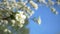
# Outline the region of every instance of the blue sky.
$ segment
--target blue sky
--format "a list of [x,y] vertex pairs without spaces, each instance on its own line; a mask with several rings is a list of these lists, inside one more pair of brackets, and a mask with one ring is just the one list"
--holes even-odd
[[40,25],[39,26],[36,22],[35,24],[31,19],[29,25],[28,26],[30,30],[30,33],[28,34],[58,34],[56,33],[60,32],[60,9],[59,11],[60,8],[59,7],[55,5],[54,7],[56,8],[59,13],[58,15],[53,14],[50,9],[51,8],[49,8],[45,6],[39,7],[39,9],[37,10],[35,10],[35,14],[32,16],[36,16],[36,17],[40,16],[42,21]]

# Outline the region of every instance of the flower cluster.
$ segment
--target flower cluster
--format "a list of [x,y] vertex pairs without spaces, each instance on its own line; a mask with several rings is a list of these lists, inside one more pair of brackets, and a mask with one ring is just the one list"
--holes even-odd
[[25,24],[26,14],[25,16],[23,11],[21,12],[18,13],[20,14],[16,14],[15,17],[18,22],[19,20],[19,26],[22,27],[23,27],[24,22]]
[[[0,29],[1,27],[2,29],[6,34],[7,32],[12,33],[13,32],[12,29],[15,30],[19,30],[19,28],[23,28],[28,21],[27,19],[29,19],[34,13],[34,12],[31,8],[31,7],[32,5],[33,8],[38,9],[38,5],[34,2],[33,1],[29,1],[29,3],[31,5],[31,6],[30,6],[25,5],[28,3],[28,1],[22,2],[24,1],[20,1],[16,2],[16,0],[1,0],[0,5],[0,27],[1,25]],[[40,20],[36,21],[39,22],[39,21]]]

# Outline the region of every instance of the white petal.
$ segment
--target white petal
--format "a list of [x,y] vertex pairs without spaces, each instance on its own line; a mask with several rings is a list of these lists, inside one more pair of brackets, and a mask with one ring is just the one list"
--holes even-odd
[[37,22],[39,24],[41,24],[41,18],[39,16]]
[[17,25],[21,28],[23,27],[23,24],[21,24]]
[[21,15],[20,14],[21,18],[26,19],[26,16],[22,14]]
[[58,14],[57,10],[56,12],[56,16]]
[[25,22],[22,18],[20,21],[20,24],[24,24]]
[[4,32],[7,32],[8,30],[9,29],[5,29]]
[[11,20],[12,23],[15,24],[15,20]]

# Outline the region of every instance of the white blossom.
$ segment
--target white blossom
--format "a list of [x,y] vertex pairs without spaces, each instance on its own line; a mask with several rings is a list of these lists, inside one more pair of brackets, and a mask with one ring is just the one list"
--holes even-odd
[[8,21],[6,20],[3,21],[5,22],[3,23],[8,24]]
[[55,14],[57,15],[58,13],[56,10]]
[[33,21],[40,25],[41,24],[41,20],[40,16],[37,18],[33,18]]
[[20,22],[20,24],[24,24],[25,22],[26,21],[22,19],[18,22]]
[[19,21],[19,25],[18,26],[22,27],[25,22],[26,16],[27,15],[24,15],[22,11],[20,12],[18,13],[20,14],[16,14],[16,20]]
[[4,32],[7,32],[8,30],[9,29],[5,29]]
[[8,29],[5,29],[4,32],[8,32],[10,33],[12,32]]
[[12,26],[15,26],[15,20],[11,20],[12,24]]
[[41,19],[42,18],[38,17],[37,22],[39,24],[41,24]]
[[23,24],[21,24],[17,25],[21,28],[23,27]]
[[51,11],[55,14],[57,15],[58,13],[55,8],[51,8]]
[[11,10],[11,7],[6,7],[10,10]]
[[30,3],[37,11],[38,7],[38,6],[35,2],[31,1],[30,2]]
[[11,20],[12,23],[15,24],[15,20]]
[[31,11],[30,15],[31,17],[34,13],[34,11]]
[[24,13],[22,12],[18,12],[20,13],[15,15],[17,16],[15,16],[17,21],[21,20],[22,19],[26,19],[26,16],[22,14]]
[[51,8],[51,11],[54,12],[57,10],[55,8]]
[[8,30],[9,33],[12,33],[10,32],[12,31]]

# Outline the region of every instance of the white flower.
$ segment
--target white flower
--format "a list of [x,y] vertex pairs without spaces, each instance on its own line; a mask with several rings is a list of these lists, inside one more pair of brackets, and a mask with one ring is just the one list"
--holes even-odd
[[24,24],[25,22],[26,21],[22,19],[18,22],[20,22],[20,24]]
[[23,27],[23,24],[21,24],[17,25],[21,28]]
[[25,17],[24,12],[20,11],[22,12],[19,12],[19,14],[16,14],[16,20],[20,22],[19,23],[18,26],[21,27],[23,27],[24,22],[25,24],[26,15]]
[[23,27],[23,25],[20,25],[20,27]]
[[58,13],[55,8],[51,8],[51,11],[55,14],[57,15]]
[[26,19],[26,16],[25,16],[23,11],[19,12],[19,13],[21,17],[21,18]]
[[15,24],[15,20],[11,20],[12,23]]
[[38,17],[37,22],[39,24],[41,24],[41,19],[42,18]]
[[9,33],[12,33],[10,32],[12,31],[8,30]]
[[16,14],[16,16],[15,16],[17,21],[19,21],[21,17],[20,14]]
[[36,9],[38,9],[38,6],[35,2],[31,1],[30,0],[30,4]]
[[31,11],[30,14],[31,17],[34,13],[34,11]]
[[0,21],[3,23],[3,20]]
[[56,10],[55,14],[57,15],[58,13]]
[[11,20],[12,24],[12,26],[15,26],[15,20]]
[[55,8],[51,8],[51,11],[54,12],[57,10]]
[[11,7],[8,7],[8,9],[11,9]]
[[11,31],[7,29],[5,29],[4,32],[8,32],[11,33]]
[[8,30],[9,29],[5,29],[4,32],[7,32]]
[[32,11],[32,14],[34,14],[34,11]]
[[18,12],[20,13],[15,15],[17,16],[15,16],[17,21],[20,21],[22,19],[26,19],[26,16],[22,13],[24,12]]
[[40,16],[37,18],[33,18],[33,21],[40,25],[41,24],[41,20]]
[[3,21],[5,22],[3,23],[8,24],[8,21],[6,20]]

